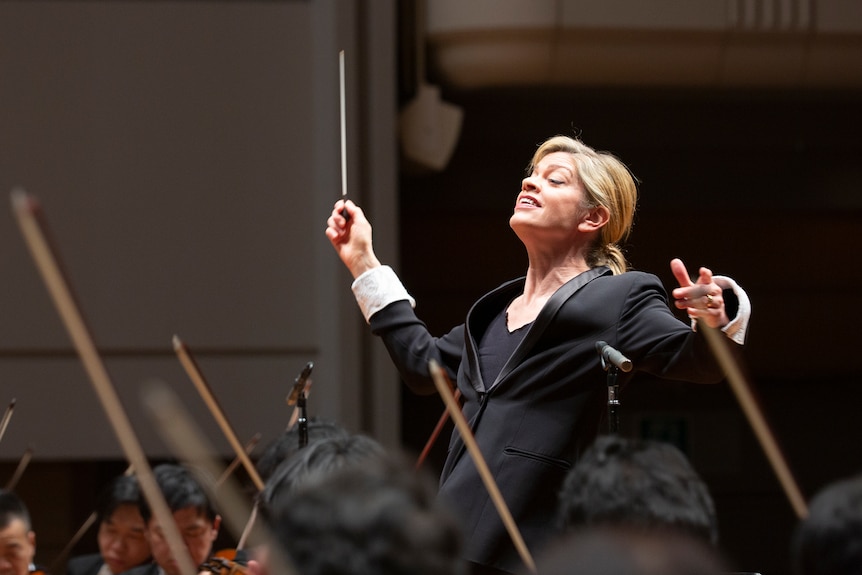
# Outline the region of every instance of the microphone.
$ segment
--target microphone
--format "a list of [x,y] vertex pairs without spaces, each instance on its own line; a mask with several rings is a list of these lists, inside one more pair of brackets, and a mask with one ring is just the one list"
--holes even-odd
[[628,372],[631,371],[633,365],[631,361],[620,352],[604,341],[598,341],[596,344],[596,349],[602,360],[603,368],[607,369],[606,365],[609,363],[614,365],[624,372]]
[[306,389],[313,367],[313,362],[308,362],[300,374],[296,379],[291,391],[286,399],[287,406],[295,406],[300,396]]

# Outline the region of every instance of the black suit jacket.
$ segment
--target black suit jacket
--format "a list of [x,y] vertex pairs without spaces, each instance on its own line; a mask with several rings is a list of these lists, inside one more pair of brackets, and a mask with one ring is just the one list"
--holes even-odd
[[99,553],[91,554],[74,557],[67,562],[66,575],[96,575],[104,563],[104,561]]
[[[158,575],[162,572],[156,562],[150,562],[131,569],[121,575]],[[249,558],[247,551],[245,549],[237,550],[233,561],[242,566],[246,566]]]
[[[524,277],[505,284],[481,298],[468,313],[466,323],[440,338],[432,337],[406,301],[394,302],[370,318],[371,330],[381,337],[407,385],[421,394],[435,391],[428,369],[428,360],[435,359],[455,378],[465,403],[463,409],[478,443],[531,553],[536,554],[557,528],[557,494],[568,469],[596,435],[607,404],[607,377],[595,347],[597,341],[607,342],[633,360],[634,370],[619,375],[621,388],[641,371],[664,378],[706,383],[720,381],[722,377],[704,339],[671,313],[663,286],[656,276],[636,271],[613,276],[604,266],[583,273],[561,288],[548,301],[495,381],[484,382],[479,367],[478,342],[492,319],[523,291]],[[460,516],[467,538],[467,560],[513,572],[523,570],[521,562],[472,461],[465,453],[463,442],[456,429],[453,434],[440,482],[440,494]]]
[[157,575],[161,572],[158,565],[154,562],[150,562],[133,568],[125,572],[123,575]]

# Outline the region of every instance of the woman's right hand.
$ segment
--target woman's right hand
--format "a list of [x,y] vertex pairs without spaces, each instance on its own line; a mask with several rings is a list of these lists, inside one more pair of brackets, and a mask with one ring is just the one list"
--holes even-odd
[[[372,245],[372,228],[370,223],[366,218],[362,209],[349,200],[340,200],[335,204],[327,223],[326,234],[340,258],[355,279],[367,271],[381,265],[374,253]],[[349,217],[345,218],[342,214],[342,210],[346,210]]]

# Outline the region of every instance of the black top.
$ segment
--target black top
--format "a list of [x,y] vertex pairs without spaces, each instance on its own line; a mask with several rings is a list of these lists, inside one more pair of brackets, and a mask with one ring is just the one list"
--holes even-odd
[[72,557],[68,562],[66,570],[66,575],[96,575],[99,571],[104,563],[102,556],[98,553]]
[[492,321],[487,330],[482,337],[478,348],[480,365],[483,381],[488,382],[494,382],[506,363],[522,340],[532,322],[509,333],[507,325],[507,314],[504,308]]

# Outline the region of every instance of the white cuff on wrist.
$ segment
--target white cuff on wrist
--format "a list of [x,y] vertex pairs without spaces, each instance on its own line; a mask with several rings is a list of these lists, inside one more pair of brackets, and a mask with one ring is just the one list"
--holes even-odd
[[391,267],[384,265],[368,270],[355,279],[351,287],[357,302],[367,323],[373,314],[395,301],[408,300],[411,306],[415,308],[415,300],[407,291]]

